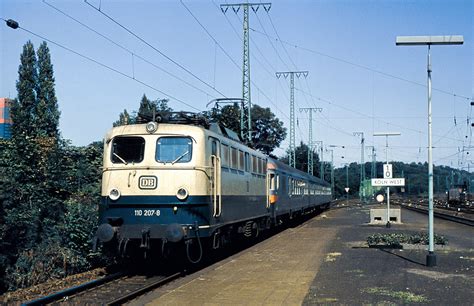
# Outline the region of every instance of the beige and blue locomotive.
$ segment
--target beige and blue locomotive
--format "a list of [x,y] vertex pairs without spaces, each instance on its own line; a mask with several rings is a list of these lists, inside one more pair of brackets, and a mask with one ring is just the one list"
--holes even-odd
[[[153,121],[146,124],[126,125],[114,128],[105,136],[101,200],[99,212],[99,227],[96,235],[97,241],[103,243],[122,255],[132,248],[146,251],[156,247],[163,253],[180,245],[184,247],[190,261],[195,261],[202,256],[202,242],[206,241],[212,248],[218,248],[231,241],[235,236],[252,237],[296,215],[322,207],[327,207],[332,198],[330,187],[326,182],[277,161],[241,143],[235,133],[216,124],[188,124],[178,121],[165,123]],[[191,259],[189,247],[198,249],[199,254]]]

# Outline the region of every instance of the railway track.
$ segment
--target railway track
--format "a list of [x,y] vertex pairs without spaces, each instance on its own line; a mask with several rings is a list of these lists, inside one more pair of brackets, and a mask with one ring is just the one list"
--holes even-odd
[[[452,210],[442,209],[434,207],[434,217],[471,226],[474,226],[474,217],[471,213],[459,212]],[[428,207],[424,205],[414,204],[409,201],[403,201],[399,199],[393,201],[393,203],[399,205],[404,208],[410,210],[425,214],[428,214]]]
[[[170,272],[164,275],[163,272],[157,272],[155,270],[148,273],[140,273],[120,272],[70,288],[33,300],[24,303],[21,305],[44,305],[48,304],[53,305],[66,305],[70,304],[77,305],[120,305],[170,282],[184,275],[184,272]],[[244,244],[226,252],[227,256],[229,256],[242,248],[249,247]],[[345,203],[337,208],[344,208]],[[214,261],[220,260],[218,255]],[[278,229],[283,231],[283,228]],[[258,241],[253,242],[258,244]]]
[[161,286],[181,276],[182,272],[171,273],[164,275],[133,275],[121,272],[112,275],[61,291],[38,299],[23,303],[23,305],[43,305],[48,304],[57,305],[61,304],[88,305],[120,305],[135,298]]

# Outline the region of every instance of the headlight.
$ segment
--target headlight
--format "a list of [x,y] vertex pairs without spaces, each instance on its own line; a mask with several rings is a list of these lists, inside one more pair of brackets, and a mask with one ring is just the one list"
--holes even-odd
[[177,191],[176,195],[179,200],[182,201],[186,200],[186,199],[188,196],[189,195],[187,190],[185,188],[181,188]]
[[158,126],[159,125],[155,122],[148,122],[146,125],[146,131],[151,134],[152,134],[157,130]]
[[115,188],[112,188],[109,193],[109,198],[114,201],[118,200],[120,198],[121,194],[119,190]]

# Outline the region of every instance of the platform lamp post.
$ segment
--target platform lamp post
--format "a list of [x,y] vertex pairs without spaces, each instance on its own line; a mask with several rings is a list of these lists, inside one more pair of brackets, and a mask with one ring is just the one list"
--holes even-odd
[[432,105],[431,101],[432,93],[431,74],[432,70],[431,65],[431,58],[430,51],[431,45],[459,45],[463,44],[464,40],[462,35],[450,35],[446,36],[396,36],[396,46],[428,46],[427,61],[427,76],[428,98],[428,190],[429,212],[429,248],[426,260],[426,266],[431,267],[436,266],[436,256],[434,253],[434,229],[433,225],[434,221],[433,208],[433,172],[432,149]]
[[[388,166],[388,137],[391,136],[399,136],[402,134],[398,132],[382,132],[380,133],[374,133],[373,136],[385,136],[386,140],[386,163]],[[389,228],[391,227],[390,220],[390,187],[387,187],[386,191],[387,203],[387,220],[386,227]]]

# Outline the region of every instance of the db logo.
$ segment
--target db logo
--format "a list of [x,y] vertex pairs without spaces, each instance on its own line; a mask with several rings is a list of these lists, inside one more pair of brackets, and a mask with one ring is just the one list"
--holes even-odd
[[157,177],[155,176],[141,176],[139,179],[139,188],[142,189],[156,189],[157,187]]

